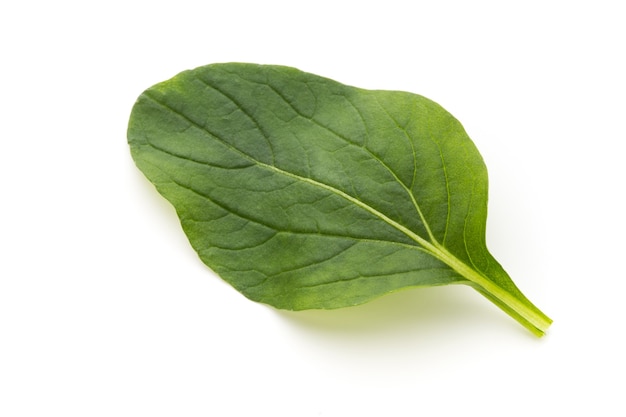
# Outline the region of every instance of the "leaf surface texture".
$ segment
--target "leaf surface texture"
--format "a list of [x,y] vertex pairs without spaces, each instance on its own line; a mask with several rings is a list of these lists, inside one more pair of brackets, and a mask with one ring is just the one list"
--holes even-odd
[[462,283],[472,286],[536,334],[541,336],[551,321],[525,298],[485,246],[485,230],[487,211],[487,172],[481,156],[459,122],[434,101],[406,92],[364,90],[288,67],[233,63],[210,65],[182,73],[145,91],[137,100],[131,115],[127,137],[137,166],[176,209],[185,232],[202,261],[248,298],[284,309],[338,308],[360,304],[388,293],[411,287]]

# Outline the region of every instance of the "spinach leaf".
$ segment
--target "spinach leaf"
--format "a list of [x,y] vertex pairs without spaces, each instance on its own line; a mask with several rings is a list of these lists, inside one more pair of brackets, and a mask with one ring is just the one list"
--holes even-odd
[[248,298],[283,309],[330,309],[360,304],[382,295],[408,287],[459,284],[471,286],[540,337],[552,322],[517,289],[502,267],[487,250],[485,236],[487,209],[487,171],[481,156],[459,122],[437,104],[419,95],[395,91],[373,91],[356,88],[287,67],[231,63],[209,65],[182,73],[143,92],[135,104],[129,122],[128,141],[137,166],[176,209],[185,232],[202,261]]

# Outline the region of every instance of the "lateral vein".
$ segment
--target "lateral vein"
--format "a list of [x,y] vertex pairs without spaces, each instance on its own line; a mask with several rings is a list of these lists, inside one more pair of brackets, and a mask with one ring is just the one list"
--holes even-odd
[[[265,85],[273,91],[298,115],[346,142],[351,145],[359,147],[385,168],[399,185],[405,190],[411,200],[422,223],[432,242],[437,242],[424,215],[413,193],[399,177],[396,172],[377,155],[366,146],[357,144],[329,127],[324,125],[313,118],[305,115],[299,110],[271,84],[261,84]],[[352,102],[348,98],[344,96],[346,100],[357,112],[362,121],[363,118],[360,112]],[[407,136],[405,131],[403,131],[410,143],[413,150],[413,155],[415,159],[415,151],[411,139]],[[379,105],[397,125],[397,123],[379,103]],[[414,178],[415,178],[417,166],[414,163]]]

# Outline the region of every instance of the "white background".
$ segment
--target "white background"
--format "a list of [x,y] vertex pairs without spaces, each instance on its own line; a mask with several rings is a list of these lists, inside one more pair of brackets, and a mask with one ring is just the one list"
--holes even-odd
[[[225,1],[77,2],[7,1],[0,8],[0,416],[7,416],[497,416],[625,416],[626,369],[624,331],[626,297],[623,145],[626,138],[626,13],[618,1],[527,1],[329,2]],[[230,61],[289,65],[359,87],[412,91],[438,101],[462,122],[485,158],[490,174],[489,247],[529,298],[555,320],[546,337],[537,339],[478,294],[463,286],[405,291],[358,307],[334,311],[287,313],[248,301],[206,268],[191,249],[172,210],[134,166],[126,142],[126,123],[135,98],[146,88],[191,67]]]

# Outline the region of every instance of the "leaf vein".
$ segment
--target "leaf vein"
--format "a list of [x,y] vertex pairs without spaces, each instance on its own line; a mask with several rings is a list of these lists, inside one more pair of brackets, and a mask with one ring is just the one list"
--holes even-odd
[[[345,192],[325,183],[309,178],[303,177],[297,174],[281,169],[276,166],[264,163],[260,161],[229,143],[218,135],[212,132],[206,127],[196,122],[184,114],[152,96],[146,94],[146,96],[166,109],[175,113],[180,117],[204,131],[244,157],[259,166],[293,179],[318,187],[335,194],[363,209],[404,234],[417,243],[421,245],[429,251],[435,249],[432,244],[405,226],[388,217],[388,216]],[[198,191],[178,183],[177,184],[197,193]],[[180,158],[188,159],[185,155]],[[204,162],[197,161],[199,164]],[[203,197],[209,198],[207,195]]]
[[396,275],[400,275],[408,273],[417,272],[422,272],[434,270],[451,270],[447,266],[443,267],[434,267],[424,268],[417,270],[413,268],[411,269],[390,272],[386,273],[374,274],[363,274],[359,273],[357,276],[343,279],[338,279],[330,282],[326,282],[300,285],[299,288],[311,288],[323,286],[334,285],[338,283],[341,283],[353,281],[361,279],[368,279],[380,277],[387,277]]
[[229,94],[215,86],[211,84],[202,78],[197,75],[194,77],[206,86],[217,92],[237,106],[248,119],[253,122],[253,123],[264,138],[267,144],[272,156],[272,165],[275,165],[275,154],[272,143],[270,139],[270,136],[265,130],[256,118],[244,107],[242,103]]
[[[399,177],[397,173],[367,146],[358,144],[331,128],[322,124],[313,118],[305,115],[298,109],[276,88],[268,82],[264,84],[256,81],[255,83],[267,86],[279,96],[296,114],[322,128],[351,145],[358,147],[367,153],[390,173],[394,179],[405,191],[409,196],[420,218],[420,220],[427,232],[432,242],[436,241],[428,223],[414,195],[411,190]],[[416,153],[412,142],[404,129],[401,129],[409,141],[413,150],[414,164],[413,179],[414,184],[417,174],[417,170]],[[364,123],[361,113],[354,104],[345,96],[343,96],[346,100],[357,112]],[[392,118],[384,107],[377,101],[380,107],[394,122],[399,127],[398,123]]]

